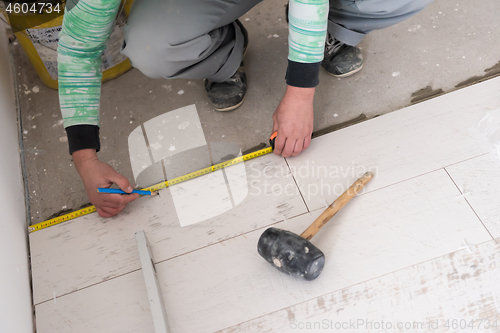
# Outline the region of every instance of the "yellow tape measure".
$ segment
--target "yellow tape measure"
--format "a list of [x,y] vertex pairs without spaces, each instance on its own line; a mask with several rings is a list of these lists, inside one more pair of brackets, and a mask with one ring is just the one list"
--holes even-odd
[[[218,170],[233,165],[273,152],[273,147],[268,147],[221,163],[178,177],[172,179],[143,189],[144,190],[155,191],[204,175]],[[28,227],[30,233],[47,228],[51,226],[83,216],[97,211],[94,205],[85,208],[51,219],[42,222]]]

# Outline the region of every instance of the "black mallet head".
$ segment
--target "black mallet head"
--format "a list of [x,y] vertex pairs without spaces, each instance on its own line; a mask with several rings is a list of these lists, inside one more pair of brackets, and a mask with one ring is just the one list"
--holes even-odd
[[293,276],[308,280],[313,280],[318,277],[324,267],[325,257],[323,253],[309,241],[292,232],[275,228],[268,228],[261,236],[258,242],[258,252],[265,260],[269,262],[279,270]]
[[294,276],[308,280],[312,280],[318,277],[324,267],[325,259],[324,254],[309,241],[323,226],[373,178],[374,174],[371,172],[366,172],[357,180],[339,197],[329,206],[325,210],[300,236],[291,232],[274,228],[267,229],[261,236],[258,243],[258,251],[261,256],[281,271]]

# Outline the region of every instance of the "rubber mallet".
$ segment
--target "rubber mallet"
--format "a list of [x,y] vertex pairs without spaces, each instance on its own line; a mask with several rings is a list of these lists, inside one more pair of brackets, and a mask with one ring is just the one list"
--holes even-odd
[[369,182],[374,176],[372,172],[367,172],[355,182],[322,213],[300,236],[289,231],[270,227],[261,236],[258,242],[258,251],[261,256],[279,270],[296,277],[302,278],[306,280],[313,280],[318,277],[324,267],[325,257],[323,253],[309,241],[327,222]]

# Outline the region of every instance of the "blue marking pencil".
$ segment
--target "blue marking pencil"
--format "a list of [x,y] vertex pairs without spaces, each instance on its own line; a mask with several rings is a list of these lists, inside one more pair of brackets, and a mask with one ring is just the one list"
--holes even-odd
[[97,192],[100,193],[108,193],[123,194],[127,194],[136,193],[142,195],[152,195],[150,196],[158,195],[158,192],[154,192],[146,190],[134,190],[130,193],[128,193],[119,189],[109,188],[97,188]]

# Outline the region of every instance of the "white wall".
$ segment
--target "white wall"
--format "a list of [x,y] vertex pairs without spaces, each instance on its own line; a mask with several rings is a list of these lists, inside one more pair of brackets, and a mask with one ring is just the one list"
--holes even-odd
[[27,233],[24,194],[19,152],[19,146],[14,91],[11,69],[9,62],[9,53],[8,42],[4,27],[0,25],[0,182],[1,186],[0,195],[0,333],[18,333],[33,332],[33,326],[31,292],[29,281]]

